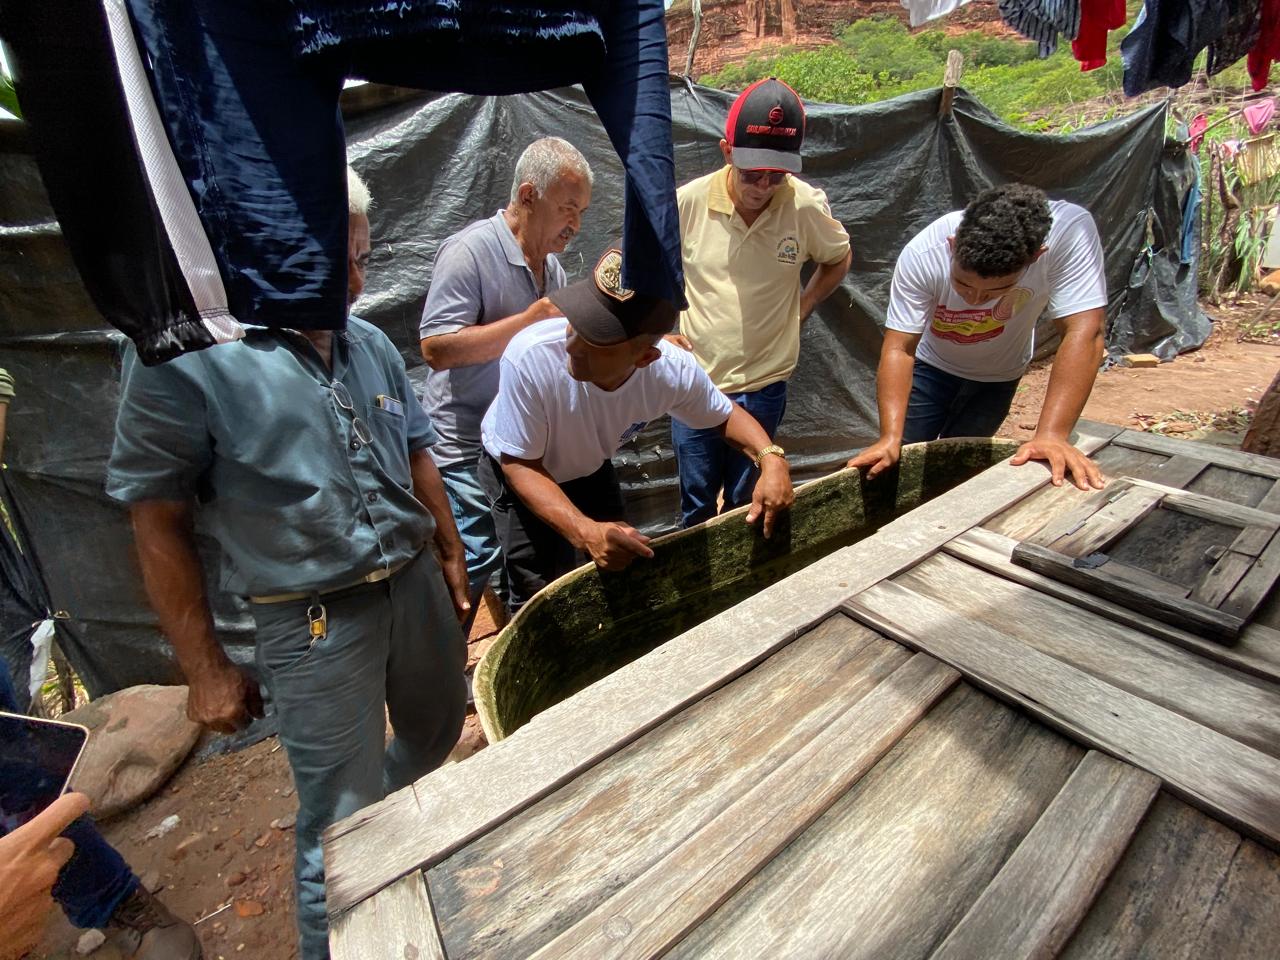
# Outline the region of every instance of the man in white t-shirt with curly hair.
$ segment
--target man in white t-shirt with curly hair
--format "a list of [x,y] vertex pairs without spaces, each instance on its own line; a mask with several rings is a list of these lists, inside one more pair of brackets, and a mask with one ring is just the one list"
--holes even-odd
[[1042,191],[1024,184],[1009,184],[984,190],[965,210],[945,214],[914,237],[900,254],[894,274],[877,379],[880,439],[848,462],[849,467],[867,467],[871,477],[897,462],[902,444],[955,436],[993,436],[1007,415],[1019,382],[1033,356],[1036,321],[1043,315],[1052,320],[1061,338],[1034,438],[1022,445],[1011,462],[1046,461],[1058,486],[1068,474],[1079,489],[1103,486],[1097,466],[1068,440],[1090,393],[1103,355],[1107,295],[1102,246],[1090,212],[1066,200],[1048,200]]

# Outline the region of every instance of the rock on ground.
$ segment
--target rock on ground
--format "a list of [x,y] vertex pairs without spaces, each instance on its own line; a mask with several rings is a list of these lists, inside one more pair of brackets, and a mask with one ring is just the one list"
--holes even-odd
[[201,727],[186,718],[187,686],[142,685],[106,695],[60,717],[64,721],[81,724],[90,729],[89,742],[74,777],[73,787],[91,797],[93,814],[103,820],[132,808],[158,790],[170,777],[195,746]]

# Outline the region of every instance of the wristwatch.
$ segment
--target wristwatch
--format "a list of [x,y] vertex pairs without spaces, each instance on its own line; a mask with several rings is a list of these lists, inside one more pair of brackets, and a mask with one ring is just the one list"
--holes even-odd
[[785,451],[781,446],[774,444],[770,444],[761,449],[754,459],[755,467],[760,468],[761,462],[766,455],[775,455],[786,461]]

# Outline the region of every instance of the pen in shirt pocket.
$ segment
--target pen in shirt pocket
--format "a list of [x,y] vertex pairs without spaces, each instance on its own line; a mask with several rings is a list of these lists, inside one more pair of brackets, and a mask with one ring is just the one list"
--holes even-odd
[[375,399],[377,406],[383,410],[394,415],[403,417],[404,413],[403,404],[397,399],[384,394],[379,394]]

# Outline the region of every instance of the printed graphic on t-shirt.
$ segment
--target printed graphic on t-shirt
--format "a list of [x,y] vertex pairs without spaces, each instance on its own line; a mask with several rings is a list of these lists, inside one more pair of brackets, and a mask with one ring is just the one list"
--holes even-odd
[[1001,297],[993,307],[954,310],[939,304],[935,309],[931,327],[933,336],[959,344],[974,344],[995,339],[1005,332],[1005,326],[1018,310],[1034,296],[1033,292],[1025,288],[1015,288]]
[[777,260],[782,263],[793,264],[797,262],[799,254],[799,245],[796,237],[788,235],[779,241],[777,248]]

